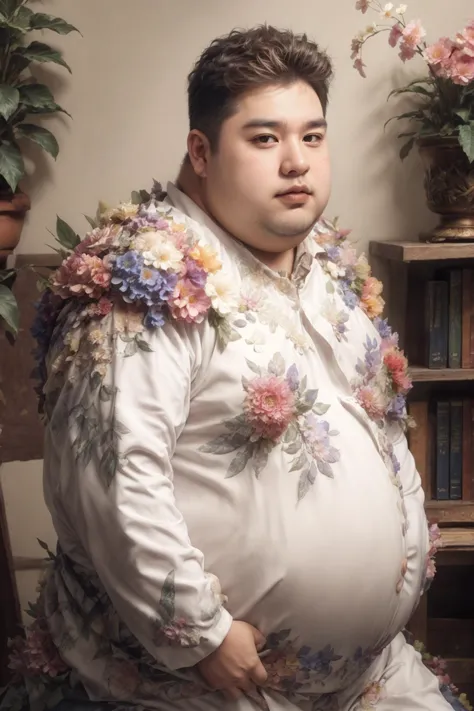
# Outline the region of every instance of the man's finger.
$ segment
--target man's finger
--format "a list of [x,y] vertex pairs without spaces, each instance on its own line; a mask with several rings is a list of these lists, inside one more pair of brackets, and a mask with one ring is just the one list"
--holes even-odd
[[252,669],[249,674],[250,679],[258,686],[262,686],[267,682],[268,674],[259,659],[258,661]]

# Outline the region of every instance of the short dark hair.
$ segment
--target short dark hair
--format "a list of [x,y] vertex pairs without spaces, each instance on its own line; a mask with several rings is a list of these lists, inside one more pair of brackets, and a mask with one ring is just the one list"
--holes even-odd
[[233,30],[228,35],[215,39],[204,51],[188,76],[188,102],[190,129],[198,129],[206,135],[213,150],[217,149],[221,124],[233,114],[238,97],[253,89],[274,84],[290,84],[298,80],[306,81],[318,95],[325,115],[327,110],[329,86],[332,75],[332,66],[328,55],[304,34],[295,34],[288,30],[281,31],[271,26],[263,25],[247,30]]

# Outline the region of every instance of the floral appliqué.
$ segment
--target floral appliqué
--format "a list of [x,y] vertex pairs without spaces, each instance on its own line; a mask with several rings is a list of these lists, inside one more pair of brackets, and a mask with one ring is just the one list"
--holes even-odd
[[383,680],[377,682],[375,681],[370,683],[365,689],[359,701],[357,708],[361,711],[369,711],[377,706],[380,701],[386,698],[385,680]]
[[306,375],[300,380],[296,365],[292,365],[287,369],[282,355],[278,352],[271,360],[267,370],[247,359],[248,368],[257,376],[252,379],[242,378],[243,387],[246,394],[243,413],[223,423],[228,432],[219,436],[201,448],[203,452],[218,454],[237,453],[229,465],[227,476],[231,477],[241,473],[250,460],[257,478],[266,465],[270,453],[276,445],[281,444],[283,451],[291,457],[290,472],[299,472],[298,501],[303,498],[315,480],[318,471],[329,477],[333,476],[332,464],[340,460],[340,453],[331,443],[330,439],[339,433],[331,429],[329,423],[321,418],[329,409],[328,405],[316,402],[319,391],[308,389]]

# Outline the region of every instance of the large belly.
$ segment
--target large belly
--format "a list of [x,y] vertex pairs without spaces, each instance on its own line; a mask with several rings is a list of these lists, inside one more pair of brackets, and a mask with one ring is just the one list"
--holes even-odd
[[[229,480],[216,466],[196,478],[183,460],[175,470],[175,487],[178,506],[186,519],[192,543],[204,553],[206,570],[217,575],[228,601],[227,607],[234,618],[249,621],[268,637],[267,663],[287,670],[293,684],[302,670],[312,690],[339,688],[348,682],[351,673],[360,673],[380,644],[399,630],[391,629],[392,622],[400,617],[400,584],[403,562],[406,556],[398,490],[391,481],[385,465],[366,427],[341,411],[338,418],[341,458],[334,470],[334,479],[319,474],[309,493],[298,504],[296,494],[298,477],[285,466],[284,455],[276,448],[258,481],[250,469]],[[403,597],[407,618],[415,601]],[[350,443],[343,440],[345,423],[351,427]]]

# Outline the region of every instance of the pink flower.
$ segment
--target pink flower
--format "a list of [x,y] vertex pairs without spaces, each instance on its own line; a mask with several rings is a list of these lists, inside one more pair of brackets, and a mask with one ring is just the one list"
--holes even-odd
[[83,296],[93,299],[99,299],[110,286],[111,272],[99,257],[86,254],[73,253],[66,259],[52,277],[51,288],[53,292],[66,299],[72,296]]
[[419,45],[426,34],[426,32],[422,26],[420,20],[415,20],[410,23],[404,28],[402,32],[403,36],[403,45],[415,51]]
[[193,285],[189,280],[181,279],[177,284],[170,303],[172,316],[178,320],[183,320],[188,323],[201,323],[204,319],[211,306],[211,300],[207,295],[203,288]]
[[432,580],[435,576],[436,572],[436,568],[435,561],[431,558],[428,557],[426,571],[426,576],[427,580]]
[[357,1],[355,6],[356,10],[360,10],[364,15],[367,11],[370,3],[369,0],[357,0]]
[[442,37],[435,43],[429,46],[425,51],[425,57],[427,61],[432,67],[436,67],[440,65],[444,66],[449,61],[453,48],[453,43],[448,37]]
[[366,65],[363,64],[361,57],[358,57],[355,61],[353,65],[353,66],[359,73],[363,78],[366,78],[366,74],[364,69]]
[[439,548],[443,547],[443,543],[440,530],[437,524],[432,524],[429,529],[429,535],[430,549],[429,553],[430,557],[434,556]]
[[105,677],[107,681],[110,692],[116,698],[122,700],[127,700],[132,698],[140,684],[140,674],[137,665],[126,660],[113,660],[107,664],[105,672]]
[[464,51],[464,54],[474,57],[474,21],[472,21],[462,32],[457,34],[455,42],[456,46]]
[[400,45],[400,49],[399,56],[402,61],[405,62],[405,61],[413,59],[416,53],[416,50],[402,41]]
[[403,33],[402,34],[403,26],[399,23],[395,23],[392,27],[390,32],[388,41],[391,47],[396,47],[399,40]]
[[9,666],[12,670],[27,676],[34,676],[45,675],[53,677],[67,671],[68,667],[59,655],[59,653],[45,624],[36,620],[26,631],[26,638],[18,637],[13,640]]
[[409,390],[411,386],[411,381],[407,374],[408,362],[402,351],[394,348],[384,352],[383,360],[392,380],[395,392],[405,391]]
[[362,406],[369,416],[375,420],[380,419],[385,417],[387,406],[388,404],[387,399],[379,389],[364,385],[360,387],[356,393],[356,398],[360,405]]
[[106,297],[102,297],[94,306],[95,314],[96,316],[103,317],[109,314],[112,309],[113,305],[112,301]]
[[453,83],[460,85],[467,85],[474,81],[474,57],[467,54],[462,50],[455,50],[451,56],[450,71],[450,77]]
[[88,253],[94,255],[96,255],[105,250],[111,245],[119,230],[117,225],[95,228],[92,232],[88,233],[75,249],[76,254]]
[[352,40],[351,47],[351,59],[356,59],[359,53],[362,46],[362,40],[356,38]]
[[255,378],[245,386],[247,394],[244,407],[247,419],[258,436],[269,440],[277,441],[287,428],[295,415],[295,402],[294,395],[287,381],[278,377],[270,375]]

